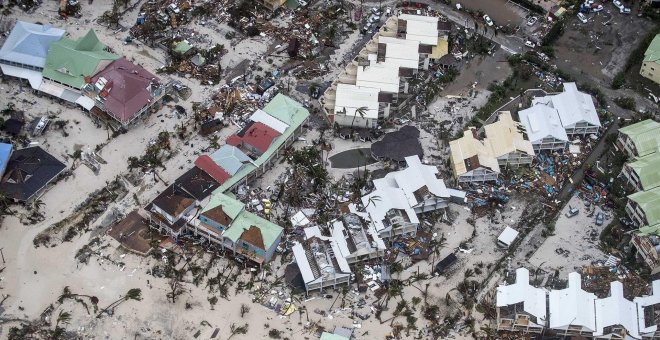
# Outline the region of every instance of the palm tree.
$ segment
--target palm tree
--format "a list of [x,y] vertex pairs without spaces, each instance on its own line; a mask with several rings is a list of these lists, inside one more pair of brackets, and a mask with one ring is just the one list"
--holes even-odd
[[368,198],[368,201],[367,205],[364,206],[364,210],[371,204],[373,204],[374,208],[376,206],[376,202],[378,202],[382,200],[382,198],[378,195],[373,195]]
[[432,275],[435,267],[437,258],[440,254],[440,250],[445,247],[447,243],[445,238],[444,233],[442,233],[439,240],[432,239],[430,243],[429,244],[430,250],[432,257],[430,273]]
[[[354,124],[355,120],[358,115],[362,118],[364,118],[368,109],[367,107],[360,107],[355,110],[355,112],[351,125],[351,135],[352,135],[354,128]],[[345,115],[346,113],[346,109],[344,107],[343,111]]]
[[124,302],[128,300],[134,300],[138,301],[142,300],[141,293],[141,289],[137,288],[134,288],[129,290],[126,294],[103,309],[96,317],[99,318],[105,313],[111,314],[117,306]]

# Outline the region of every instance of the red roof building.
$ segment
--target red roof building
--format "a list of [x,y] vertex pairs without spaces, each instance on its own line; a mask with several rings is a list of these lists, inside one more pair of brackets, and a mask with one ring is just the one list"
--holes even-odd
[[222,184],[231,177],[230,174],[221,167],[211,158],[207,155],[200,155],[196,160],[194,165],[206,173],[210,176],[216,181],[220,184]]
[[162,87],[158,78],[140,66],[133,64],[124,57],[111,62],[105,69],[92,76],[85,88],[91,94],[96,94],[97,106],[123,125],[127,125],[150,107],[162,93]]
[[266,152],[274,140],[281,135],[279,132],[268,126],[260,122],[252,122],[237,134],[229,137],[226,142],[231,145],[244,148],[255,154],[260,155]]

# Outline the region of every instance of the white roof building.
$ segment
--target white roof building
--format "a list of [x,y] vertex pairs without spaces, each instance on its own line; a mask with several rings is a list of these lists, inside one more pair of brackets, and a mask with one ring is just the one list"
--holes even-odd
[[551,141],[558,144],[568,142],[569,138],[561,123],[557,110],[545,105],[535,105],[527,109],[519,111],[519,115],[520,121],[525,128],[528,139],[536,149],[541,148],[544,142]]
[[337,86],[335,108],[334,107],[335,114],[344,114],[348,116],[354,116],[358,115],[357,110],[362,107],[366,108],[364,114],[364,118],[373,119],[377,119],[379,107],[378,96],[379,90],[376,88],[362,87],[346,84],[338,84]]
[[578,91],[577,87],[575,83],[564,83],[564,92],[559,94],[542,97],[537,97],[532,100],[532,105],[540,104],[545,105],[556,110],[561,121],[561,125],[566,129],[573,128],[579,123],[585,123],[592,126],[600,127],[600,122],[591,95]]
[[438,17],[423,16],[419,15],[402,14],[398,16],[399,20],[406,20],[406,40],[411,40],[420,42],[422,44],[434,46],[438,44]]
[[639,333],[643,335],[650,334],[654,333],[658,331],[658,326],[655,322],[655,320],[646,320],[645,309],[654,306],[656,310],[660,309],[657,305],[660,304],[660,280],[652,281],[652,294],[647,296],[637,297],[634,298],[633,301],[637,306],[637,314],[639,329]]
[[384,62],[378,63],[374,61],[368,66],[357,66],[356,86],[363,87],[376,88],[383,92],[398,93],[400,84],[399,69],[398,65]]
[[547,318],[546,313],[546,298],[547,290],[535,287],[529,284],[529,271],[525,268],[518,268],[516,271],[516,283],[509,285],[502,285],[498,286],[496,296],[496,307],[503,307],[523,303],[523,311],[528,314],[536,318],[535,323],[541,326],[545,324]]
[[250,120],[256,122],[260,122],[272,128],[281,134],[283,134],[289,126],[289,125],[283,122],[262,110],[258,109],[250,116]]
[[348,284],[350,281],[351,270],[349,265],[345,258],[341,255],[341,251],[337,243],[331,238],[325,237],[321,238],[320,232],[309,231],[308,238],[301,243],[296,243],[292,248],[293,253],[307,291],[319,289],[323,289],[327,287],[335,287],[340,284]]
[[443,181],[437,177],[438,171],[435,166],[422,164],[418,156],[410,156],[405,158],[408,167],[399,171],[389,173],[383,178],[373,180],[375,190],[361,199],[366,211],[374,226],[376,231],[380,234],[392,226],[388,214],[393,209],[402,212],[402,217],[407,224],[418,225],[419,220],[416,214],[435,210],[446,207],[451,196],[463,193],[448,190]]
[[593,335],[596,336],[607,335],[603,332],[605,327],[621,325],[625,328],[629,335],[636,339],[640,339],[637,318],[636,304],[633,302],[624,298],[623,291],[623,284],[618,281],[610,282],[610,297],[595,300],[596,322],[596,330]]
[[575,330],[583,332],[592,332],[596,330],[596,321],[594,303],[596,296],[581,289],[581,274],[573,272],[568,275],[568,287],[564,289],[550,291],[549,296],[549,324],[550,328],[558,330],[571,331]]
[[379,44],[386,44],[385,55],[385,63],[396,65],[399,67],[414,69],[418,69],[419,65],[419,41],[379,36]]
[[510,227],[506,226],[504,230],[502,232],[498,237],[498,244],[500,244],[505,247],[509,247],[515,240],[518,236],[519,232],[514,229]]

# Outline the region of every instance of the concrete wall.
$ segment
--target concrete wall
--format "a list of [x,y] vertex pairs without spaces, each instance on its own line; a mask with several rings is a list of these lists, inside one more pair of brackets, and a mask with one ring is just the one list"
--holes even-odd
[[657,84],[660,84],[660,64],[656,62],[643,62],[642,66],[640,69],[640,75],[651,80]]

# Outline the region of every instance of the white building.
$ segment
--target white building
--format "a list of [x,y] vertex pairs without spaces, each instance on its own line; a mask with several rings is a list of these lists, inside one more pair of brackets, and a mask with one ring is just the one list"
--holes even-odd
[[544,150],[561,150],[565,148],[569,140],[568,136],[561,124],[560,117],[557,110],[546,105],[535,105],[519,112],[519,118],[524,127],[527,134],[527,139],[532,143],[533,148],[536,152]]
[[302,242],[295,244],[292,248],[295,259],[301,273],[305,287],[307,292],[329,288],[335,288],[338,286],[350,283],[351,274],[351,270],[347,261],[341,254],[339,246],[332,238],[322,238],[315,236],[311,236]]
[[369,194],[362,197],[362,203],[368,216],[381,238],[387,238],[402,234],[415,235],[419,222],[417,214],[433,211],[446,207],[451,197],[460,199],[465,196],[463,192],[446,188],[443,180],[437,177],[438,171],[435,166],[422,164],[417,156],[405,157],[407,165],[405,169],[387,174],[384,178],[373,180],[375,190]]
[[660,331],[658,328],[658,324],[655,318],[660,310],[660,280],[652,281],[652,290],[651,295],[636,297],[633,300],[637,307],[637,313],[639,332],[643,338],[656,338],[660,335]]
[[580,335],[591,335],[596,329],[594,301],[597,299],[593,293],[589,293],[581,289],[581,274],[573,272],[568,275],[568,287],[564,289],[550,291],[549,296],[549,327],[557,331],[559,335],[569,336]]
[[527,333],[541,333],[545,326],[547,320],[546,299],[547,290],[535,287],[529,284],[529,271],[525,268],[520,268],[516,270],[516,280],[514,284],[498,286],[496,298],[497,316],[497,329]]
[[[346,126],[372,128],[376,128],[379,115],[381,117],[379,99],[378,101],[379,90],[375,88],[363,87],[345,84],[337,84],[337,97],[335,103],[334,111],[335,122],[342,126]],[[383,110],[382,116],[386,110],[389,116],[389,106],[387,105]]]
[[594,134],[598,132],[601,125],[591,95],[578,91],[577,87],[575,83],[564,83],[564,93],[535,98],[531,101],[533,106],[542,105],[555,109],[559,115],[563,127],[567,135],[572,137],[578,135],[584,136],[588,134]]
[[420,65],[419,42],[417,41],[397,38],[380,36],[378,43],[378,53],[377,57],[379,62],[384,62],[389,64],[396,65],[401,68],[406,68],[416,70],[424,66],[428,67],[428,60],[422,60],[422,65]]
[[350,264],[372,259],[383,258],[386,248],[382,239],[380,238],[373,225],[365,222],[359,215],[350,213],[332,222],[331,227],[331,233],[332,237],[338,245],[342,255],[346,260]]
[[623,289],[623,284],[618,281],[610,282],[610,297],[595,300],[596,324],[596,330],[593,335],[596,337],[601,337],[609,339],[617,337],[609,337],[612,335],[618,335],[622,340],[626,334],[636,339],[640,339],[637,315],[637,308],[635,303],[624,298]]

